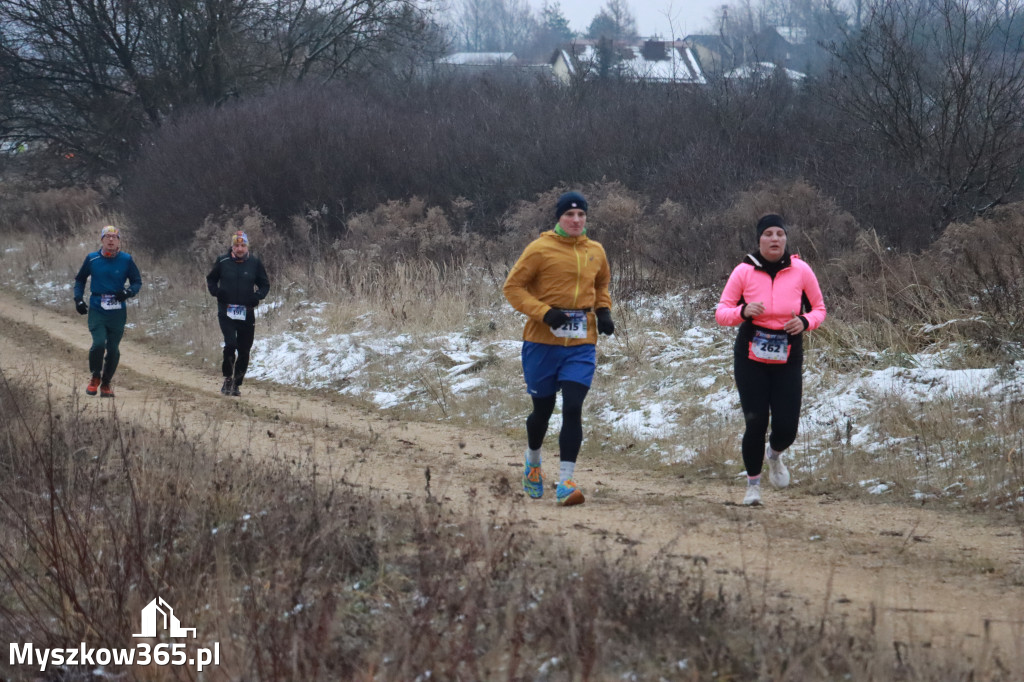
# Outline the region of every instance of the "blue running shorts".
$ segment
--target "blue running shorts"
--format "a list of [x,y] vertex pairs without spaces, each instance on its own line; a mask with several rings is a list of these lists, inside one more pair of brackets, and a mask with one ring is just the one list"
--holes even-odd
[[596,367],[596,347],[593,343],[567,347],[526,341],[523,345],[521,354],[525,381],[530,396],[543,397],[555,395],[564,381],[571,381],[590,387]]

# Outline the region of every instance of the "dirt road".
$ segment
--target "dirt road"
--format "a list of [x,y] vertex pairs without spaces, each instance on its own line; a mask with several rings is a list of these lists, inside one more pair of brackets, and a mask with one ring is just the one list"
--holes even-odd
[[54,401],[70,400],[75,391],[84,408],[164,427],[185,428],[195,436],[256,457],[282,454],[312,458],[321,469],[396,496],[426,497],[425,469],[430,469],[430,493],[461,507],[471,500],[476,512],[502,514],[531,527],[541,539],[634,552],[639,562],[665,551],[680,562],[704,558],[710,575],[744,597],[753,608],[787,612],[816,621],[822,618],[877,619],[879,636],[909,647],[928,647],[930,651],[963,652],[981,663],[994,645],[1020,669],[1024,669],[1024,546],[1021,525],[958,512],[865,503],[804,494],[798,487],[784,492],[766,491],[764,508],[737,507],[742,490],[722,482],[628,468],[627,463],[593,465],[581,460],[578,479],[588,498],[585,506],[557,509],[551,496],[532,502],[520,494],[521,440],[446,424],[395,421],[379,413],[358,410],[322,394],[248,385],[241,399],[219,395],[220,377],[204,375],[152,350],[131,330],[125,337],[114,400],[85,397],[87,334],[84,318],[63,317],[5,296],[0,299],[0,366],[7,377],[17,376],[49,392]]

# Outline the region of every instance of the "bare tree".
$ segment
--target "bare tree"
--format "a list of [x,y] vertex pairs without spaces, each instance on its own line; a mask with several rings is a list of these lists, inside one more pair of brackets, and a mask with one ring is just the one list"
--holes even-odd
[[588,36],[593,39],[607,38],[613,41],[625,41],[634,39],[637,35],[637,29],[636,20],[625,0],[607,0],[606,4],[592,20],[588,29]]
[[119,0],[0,0],[0,88],[14,104],[0,123],[0,134],[47,141],[63,151],[108,168],[129,157],[140,132],[158,126],[175,112],[194,105],[211,105],[280,82],[314,77],[327,80],[365,68],[403,46],[436,35],[429,19],[430,4],[415,0],[151,0],[142,3]]
[[456,31],[458,35],[458,42],[462,48],[471,51],[497,51],[522,53],[533,40],[539,29],[537,21],[527,0],[462,0],[461,10],[456,20]]
[[937,197],[944,222],[983,213],[1008,198],[1021,180],[1021,159],[1024,155],[1024,39],[1020,29],[1022,18],[1020,4],[1014,0],[994,9],[968,0],[871,0],[862,31],[831,47],[837,61],[838,84],[830,97],[840,109],[858,119],[928,183]]

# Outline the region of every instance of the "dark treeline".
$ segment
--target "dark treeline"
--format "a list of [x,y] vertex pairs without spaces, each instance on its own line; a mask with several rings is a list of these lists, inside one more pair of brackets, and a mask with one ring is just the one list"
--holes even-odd
[[[82,170],[72,180],[120,190],[112,197],[157,249],[170,249],[214,217],[244,208],[258,211],[284,233],[300,219],[328,238],[345,237],[351,217],[393,201],[416,200],[445,212],[459,231],[488,236],[503,232],[520,205],[562,188],[617,183],[639,197],[638,228],[673,215],[670,239],[680,244],[735,203],[738,195],[769,186],[806,185],[895,248],[917,250],[933,242],[948,224],[983,216],[996,207],[1019,199],[1024,139],[1024,36],[1019,1],[977,4],[968,0],[870,0],[858,4],[857,24],[843,25],[837,39],[821,46],[830,56],[829,68],[807,80],[791,81],[782,70],[757,80],[714,78],[705,86],[673,86],[608,77],[557,85],[542,67],[493,69],[468,78],[431,70],[422,45],[437,45],[429,15],[411,15],[408,1],[355,3],[356,13],[324,14],[330,3],[320,3],[316,14],[292,17],[304,41],[285,41],[280,14],[241,13],[222,27],[191,15],[189,42],[147,33],[144,15],[124,14],[125,30],[103,33],[109,22],[83,23],[83,38],[96,49],[78,56],[59,36],[64,14],[39,15],[28,1],[0,3],[0,84],[13,96],[0,103],[0,141],[39,140],[24,156]],[[190,45],[219,45],[210,38],[220,27],[253,39],[260,60],[245,50],[189,63]],[[130,28],[138,32],[138,49],[113,60],[109,41]],[[371,20],[384,32],[352,43],[346,28]],[[199,88],[212,63],[225,75],[213,92]],[[76,0],[60,11],[74,13],[89,4]],[[244,6],[253,9],[291,6],[270,2]],[[91,87],[72,66],[97,78]],[[170,2],[154,8],[182,9]]]
[[866,226],[872,226],[901,246],[916,247],[929,241],[942,216],[926,182],[912,167],[886,154],[880,143],[823,101],[823,93],[814,88],[796,88],[782,77],[754,83],[724,83],[697,90],[615,81],[595,82],[568,89],[542,80],[497,73],[478,78],[434,80],[397,89],[370,85],[297,86],[216,109],[196,112],[162,128],[147,145],[139,162],[127,176],[124,196],[129,215],[156,243],[170,246],[212,214],[249,204],[286,228],[289,218],[315,212],[330,235],[342,236],[351,213],[367,211],[389,200],[416,197],[447,210],[456,201],[469,201],[468,229],[487,235],[501,229],[501,218],[521,200],[529,201],[550,189],[614,180],[647,198],[651,211],[667,200],[677,203],[694,221],[733,202],[735,194],[766,182],[802,179],[830,196]]

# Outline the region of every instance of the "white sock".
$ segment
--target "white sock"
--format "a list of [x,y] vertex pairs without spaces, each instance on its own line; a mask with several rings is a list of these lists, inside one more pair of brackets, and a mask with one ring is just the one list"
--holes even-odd
[[575,466],[575,462],[561,461],[560,464],[560,483],[563,483],[573,478]]
[[777,460],[782,453],[774,451],[770,445],[768,445],[767,450],[767,455],[770,460]]
[[527,460],[531,466],[541,466],[541,447],[535,450],[528,447],[527,446],[526,455]]

